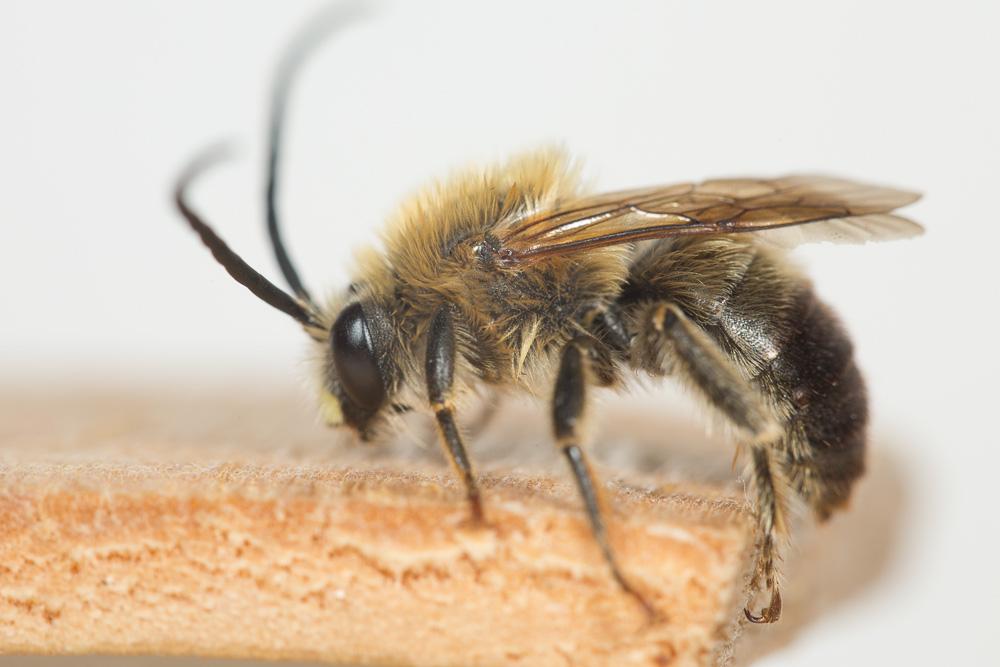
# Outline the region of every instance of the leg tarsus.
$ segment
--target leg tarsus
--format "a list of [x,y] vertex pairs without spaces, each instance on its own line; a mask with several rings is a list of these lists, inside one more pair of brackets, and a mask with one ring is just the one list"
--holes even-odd
[[776,577],[777,540],[786,529],[785,520],[785,510],[781,500],[783,493],[780,489],[784,488],[782,478],[776,474],[768,449],[759,446],[752,449],[754,485],[757,497],[756,507],[758,528],[761,542],[755,573],[751,580],[751,589],[755,592],[761,590],[761,582],[769,593],[771,599],[758,615],[748,609],[744,610],[749,621],[756,623],[774,623],[781,617],[782,601]]
[[612,565],[612,572],[616,582],[621,589],[638,603],[642,609],[650,625],[666,621],[666,616],[661,612],[636,588],[626,579],[618,569],[616,565]]
[[750,622],[760,624],[766,624],[773,623],[779,620],[782,608],[782,601],[779,589],[776,586],[770,590],[770,600],[768,605],[762,609],[759,615],[755,615],[747,608],[744,609],[745,616]]
[[451,409],[447,407],[442,407],[435,410],[435,415],[445,451],[454,468],[465,486],[470,510],[470,522],[475,526],[484,524],[484,516],[481,495],[475,475],[459,432]]

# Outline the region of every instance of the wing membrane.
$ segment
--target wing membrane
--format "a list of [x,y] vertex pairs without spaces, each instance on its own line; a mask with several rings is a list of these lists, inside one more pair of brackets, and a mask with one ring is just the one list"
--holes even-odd
[[801,242],[826,241],[852,243],[910,237],[923,232],[919,224],[891,213],[895,209],[918,200],[919,194],[824,176],[790,176],[776,179],[716,179],[697,184],[683,184],[627,190],[573,200],[554,208],[534,212],[502,224],[498,231],[505,263],[523,263],[546,257],[634,241],[692,234],[761,233],[761,240],[787,247]]

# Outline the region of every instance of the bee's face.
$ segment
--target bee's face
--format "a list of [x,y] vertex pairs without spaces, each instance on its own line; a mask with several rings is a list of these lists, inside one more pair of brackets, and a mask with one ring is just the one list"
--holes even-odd
[[370,438],[372,426],[388,401],[392,374],[386,363],[387,331],[387,317],[382,309],[369,303],[353,302],[342,309],[332,325],[324,354],[324,384],[321,405],[324,419],[331,425],[346,425],[356,430],[363,439]]

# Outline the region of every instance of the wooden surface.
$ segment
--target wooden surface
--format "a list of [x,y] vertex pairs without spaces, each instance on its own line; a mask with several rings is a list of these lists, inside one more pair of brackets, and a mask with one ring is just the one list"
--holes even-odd
[[[615,511],[612,536],[624,568],[664,616],[652,624],[635,602],[612,583],[590,535],[572,485],[548,453],[547,432],[524,420],[504,421],[473,450],[482,471],[489,526],[469,527],[460,490],[432,447],[413,446],[434,436],[417,420],[395,446],[351,445],[316,423],[294,392],[232,398],[232,393],[64,392],[17,392],[0,399],[0,653],[134,653],[312,660],[361,665],[704,665],[728,662],[741,627],[746,571],[752,552],[749,515],[740,488],[724,465],[671,479],[640,453],[624,455],[617,446],[597,457],[618,462],[603,471]],[[791,603],[792,621],[768,636],[753,628],[745,660],[788,638],[796,612]]]

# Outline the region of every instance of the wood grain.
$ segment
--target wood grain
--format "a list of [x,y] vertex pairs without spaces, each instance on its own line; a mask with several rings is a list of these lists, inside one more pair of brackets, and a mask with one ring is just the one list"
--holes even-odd
[[614,585],[595,546],[569,480],[542,464],[535,470],[494,462],[482,465],[488,526],[468,526],[462,492],[441,463],[412,443],[376,449],[338,443],[309,416],[308,406],[282,395],[247,395],[237,400],[230,393],[72,392],[15,392],[3,396],[0,406],[0,653],[149,654],[312,660],[361,665],[706,665],[727,661],[739,627],[752,544],[749,515],[738,484],[715,482],[670,482],[633,472],[623,477],[604,470],[614,511],[612,537],[626,573],[663,613],[652,624],[637,604]]

